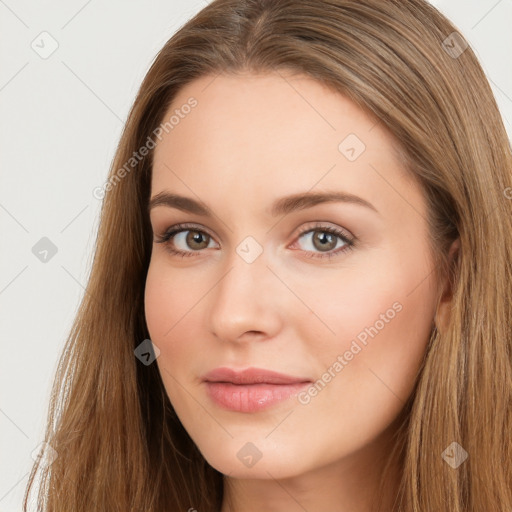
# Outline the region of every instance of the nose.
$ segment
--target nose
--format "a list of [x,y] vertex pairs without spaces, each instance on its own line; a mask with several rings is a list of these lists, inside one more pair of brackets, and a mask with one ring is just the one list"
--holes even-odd
[[279,305],[279,294],[284,292],[279,289],[280,282],[267,266],[267,262],[263,254],[250,264],[245,261],[234,251],[227,263],[227,270],[212,291],[210,299],[211,305],[209,312],[210,329],[217,338],[224,341],[237,342],[252,340],[263,340],[274,337],[281,327],[281,309]]

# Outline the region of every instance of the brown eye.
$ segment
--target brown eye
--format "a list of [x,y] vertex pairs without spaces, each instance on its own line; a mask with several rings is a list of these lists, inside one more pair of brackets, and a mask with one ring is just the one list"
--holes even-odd
[[306,251],[311,251],[328,252],[344,246],[350,245],[350,241],[343,233],[333,230],[333,228],[322,227],[314,229],[310,229],[299,236],[299,240],[303,240],[302,245],[302,249]]
[[173,227],[167,230],[164,235],[157,237],[156,243],[162,243],[171,254],[183,256],[196,256],[202,254],[204,249],[210,248],[215,246],[214,240],[208,233],[193,226],[182,224]]
[[335,248],[337,244],[337,239],[338,237],[328,232],[319,230],[312,232],[314,233],[312,239],[313,246],[317,249],[321,251],[329,251]]
[[347,232],[331,226],[320,225],[308,226],[298,235],[297,241],[293,245],[294,249],[298,248],[309,258],[315,258],[320,259],[325,258],[329,259],[342,254],[354,248],[356,239]]
[[186,245],[194,250],[200,250],[205,248],[209,246],[210,237],[208,234],[198,231],[188,230],[186,238]]

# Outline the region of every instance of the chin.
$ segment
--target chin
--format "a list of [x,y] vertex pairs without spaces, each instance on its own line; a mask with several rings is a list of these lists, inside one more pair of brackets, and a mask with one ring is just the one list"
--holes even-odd
[[240,437],[230,439],[228,444],[219,445],[213,450],[211,444],[204,450],[200,449],[207,462],[218,471],[230,477],[239,478],[272,479],[279,479],[293,477],[307,471],[303,452],[299,446],[276,444],[263,437],[257,439],[253,436],[254,441],[249,441]]

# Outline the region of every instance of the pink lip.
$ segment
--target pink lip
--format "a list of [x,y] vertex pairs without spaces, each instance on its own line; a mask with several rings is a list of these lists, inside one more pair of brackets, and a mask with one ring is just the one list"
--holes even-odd
[[256,412],[272,406],[296,394],[303,388],[311,383],[309,379],[291,376],[267,370],[255,368],[238,371],[226,367],[216,369],[203,376],[203,380],[206,384],[209,396],[218,405],[229,410],[241,412]]

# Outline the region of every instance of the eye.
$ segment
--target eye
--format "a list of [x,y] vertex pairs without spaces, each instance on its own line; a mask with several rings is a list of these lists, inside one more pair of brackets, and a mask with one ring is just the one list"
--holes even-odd
[[193,256],[202,249],[211,248],[210,242],[213,242],[213,238],[209,234],[193,225],[179,224],[169,229],[161,236],[157,238],[156,243],[161,243],[165,244],[167,250],[172,254],[184,257],[187,256]]
[[[305,244],[298,248],[311,258],[330,258],[339,254],[353,249],[355,244],[355,238],[338,228],[317,223],[302,230],[298,235],[297,240],[291,247],[296,246],[301,239],[305,240]],[[161,236],[157,237],[156,243],[163,243],[171,254],[182,257],[195,256],[204,249],[215,247],[212,236],[203,230],[194,225],[180,224],[170,228]]]
[[[314,225],[316,226],[305,228],[298,236],[298,241],[302,239],[306,242],[299,248],[307,253],[306,257],[319,258],[330,258],[339,254],[353,249],[355,244],[355,239],[340,229],[319,224]],[[299,242],[295,242],[295,246]]]

